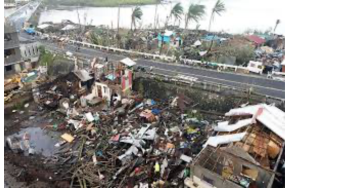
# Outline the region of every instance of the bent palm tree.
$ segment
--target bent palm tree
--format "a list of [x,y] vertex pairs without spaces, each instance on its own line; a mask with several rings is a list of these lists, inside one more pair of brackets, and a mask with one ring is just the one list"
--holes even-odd
[[280,21],[281,20],[277,19],[275,27],[273,32],[275,33],[277,27],[280,23]]
[[221,13],[225,11],[226,11],[225,5],[221,0],[217,0],[217,1],[212,11],[210,19],[208,31],[210,31],[212,22],[214,19],[216,13],[218,15],[221,16]]
[[167,18],[167,20],[166,25],[167,25],[170,18],[174,18],[176,23],[176,20],[181,20],[182,16],[184,10],[181,4],[182,3],[177,3],[171,10],[170,14]]
[[134,29],[136,29],[136,22],[137,20],[141,20],[143,13],[140,7],[138,6],[132,9],[131,21],[132,19],[131,24],[131,31],[133,27],[134,24]]
[[185,16],[185,30],[186,30],[191,20],[197,22],[202,18],[205,13],[205,6],[203,5],[195,4],[191,4],[189,7],[188,11]]

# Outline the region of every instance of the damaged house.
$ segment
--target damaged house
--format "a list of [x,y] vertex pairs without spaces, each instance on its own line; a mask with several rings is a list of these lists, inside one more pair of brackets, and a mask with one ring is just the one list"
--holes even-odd
[[104,99],[110,102],[115,102],[120,101],[122,96],[126,96],[130,93],[132,88],[133,72],[133,66],[137,64],[133,60],[126,58],[118,62],[108,62],[105,64],[95,64],[94,68],[97,79],[92,90],[92,94],[86,97],[88,100],[92,100],[94,98]]
[[191,166],[191,176],[185,180],[185,185],[195,188],[200,187],[235,188],[239,188],[243,187],[248,188],[271,188],[277,172],[278,167],[282,158],[283,154],[285,139],[285,113],[276,107],[263,104],[259,104],[230,110],[225,116],[228,117],[228,121],[219,122],[214,129],[216,135],[209,138],[205,144],[204,148],[194,160]]

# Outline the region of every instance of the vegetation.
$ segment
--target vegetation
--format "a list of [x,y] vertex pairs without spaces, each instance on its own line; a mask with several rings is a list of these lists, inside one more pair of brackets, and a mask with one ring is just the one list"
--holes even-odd
[[55,60],[56,59],[56,55],[51,53],[51,52],[45,50],[44,46],[40,46],[39,48],[40,52],[40,65],[44,66],[48,66],[52,64]]
[[236,64],[239,65],[247,65],[250,60],[253,60],[254,56],[254,49],[253,47],[249,45],[245,45],[244,47],[238,48],[232,48],[228,49],[230,54],[236,57]]
[[132,19],[131,24],[131,30],[133,29],[133,25],[135,30],[136,28],[136,21],[140,21],[142,17],[143,13],[140,7],[141,6],[138,6],[132,9],[131,21]]
[[121,5],[136,5],[151,4],[155,4],[160,3],[160,0],[60,0],[46,0],[44,1],[48,4],[55,5],[75,6],[79,5],[82,6],[104,7],[113,7]]
[[195,4],[191,4],[189,7],[188,11],[185,15],[185,28],[186,30],[188,26],[190,22],[190,21],[194,21],[198,23],[201,18],[205,15],[205,6],[203,5]]
[[184,10],[182,5],[180,4],[182,3],[177,3],[171,10],[170,14],[167,18],[166,25],[167,26],[169,19],[175,18],[174,19],[174,26],[177,20],[179,21],[183,18],[182,17]]
[[210,19],[208,31],[210,31],[212,22],[213,21],[216,14],[220,16],[221,16],[221,13],[225,11],[226,11],[225,5],[221,0],[217,0],[217,1],[212,11]]
[[280,21],[281,20],[277,19],[273,32],[275,33],[277,27],[280,23]]

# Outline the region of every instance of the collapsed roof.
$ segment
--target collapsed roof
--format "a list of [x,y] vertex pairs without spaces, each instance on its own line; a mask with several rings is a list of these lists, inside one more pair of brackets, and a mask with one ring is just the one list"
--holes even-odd
[[231,116],[245,114],[250,114],[252,115],[265,126],[283,139],[285,139],[285,112],[276,107],[271,105],[262,104],[258,104],[256,105],[248,106],[240,108],[232,109],[224,115],[229,116]]

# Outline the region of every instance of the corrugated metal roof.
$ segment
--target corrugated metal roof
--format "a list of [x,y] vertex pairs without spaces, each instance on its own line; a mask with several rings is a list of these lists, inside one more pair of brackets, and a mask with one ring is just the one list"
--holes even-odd
[[224,115],[229,116],[231,116],[239,114],[247,113],[251,114],[261,123],[272,131],[283,139],[285,139],[285,112],[284,112],[278,108],[277,107],[264,104],[259,104],[257,105],[253,105],[235,109],[230,110],[229,112]]
[[84,81],[88,81],[88,80],[92,79],[92,78],[86,70],[82,69],[83,70],[78,70],[74,71],[74,73],[80,80],[84,82]]
[[136,63],[132,60],[130,58],[126,58],[120,61],[122,62],[122,63],[130,67],[136,65]]
[[245,38],[247,38],[251,41],[259,45],[260,44],[261,44],[265,43],[265,39],[262,38],[256,35],[250,35]]

